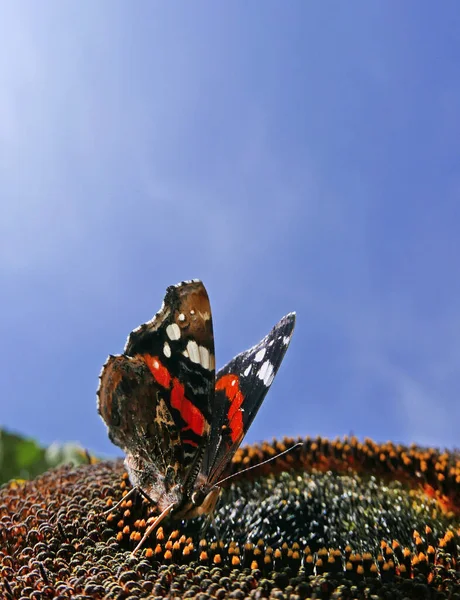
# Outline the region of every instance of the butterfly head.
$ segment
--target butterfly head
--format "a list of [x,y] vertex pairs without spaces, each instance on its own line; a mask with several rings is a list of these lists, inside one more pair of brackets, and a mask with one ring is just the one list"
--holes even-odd
[[175,506],[173,513],[174,518],[187,519],[210,514],[214,511],[221,492],[221,488],[204,483],[196,485],[193,491],[190,495],[184,494],[182,503]]

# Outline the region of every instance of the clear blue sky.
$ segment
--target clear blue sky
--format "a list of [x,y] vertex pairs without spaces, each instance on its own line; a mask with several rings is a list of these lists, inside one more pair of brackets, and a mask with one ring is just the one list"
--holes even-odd
[[297,1],[157,3],[151,2],[0,2],[0,335],[0,424],[48,443],[75,440],[97,453],[116,454],[96,410],[97,375],[108,354],[121,352],[129,332],[159,309],[166,287],[183,279],[202,278],[212,301],[218,366],[259,340],[284,313],[297,310],[297,329],[279,374],[246,440],[252,441],[284,435],[340,436],[352,432],[361,437],[446,446],[459,445],[460,395],[460,12],[458,2],[313,2]]

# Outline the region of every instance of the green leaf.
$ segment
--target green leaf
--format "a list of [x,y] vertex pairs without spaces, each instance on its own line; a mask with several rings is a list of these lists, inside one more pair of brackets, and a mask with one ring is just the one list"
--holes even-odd
[[0,485],[12,479],[31,479],[42,473],[48,469],[59,465],[72,463],[76,465],[87,463],[89,455],[82,447],[73,442],[62,444],[55,443],[46,448],[41,447],[33,438],[28,439],[0,428]]

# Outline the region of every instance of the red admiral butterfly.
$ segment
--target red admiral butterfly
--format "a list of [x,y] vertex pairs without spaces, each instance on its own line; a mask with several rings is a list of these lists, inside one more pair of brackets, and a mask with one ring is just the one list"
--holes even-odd
[[98,392],[98,411],[107,425],[109,438],[126,452],[125,463],[132,486],[158,507],[160,513],[138,545],[136,551],[160,521],[171,512],[175,518],[191,518],[199,515],[212,513],[220,492],[218,484],[254,418],[276,374],[289,344],[295,324],[295,312],[285,316],[259,344],[235,357],[215,375],[215,360],[211,309],[206,289],[201,281],[193,279],[168,288],[162,307],[152,320],[140,326],[129,335],[123,354],[109,357],[101,372]]

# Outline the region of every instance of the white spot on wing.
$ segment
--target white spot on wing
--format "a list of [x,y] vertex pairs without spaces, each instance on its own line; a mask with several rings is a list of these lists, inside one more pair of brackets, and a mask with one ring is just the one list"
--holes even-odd
[[181,335],[181,332],[179,326],[175,323],[171,323],[173,324],[168,325],[166,329],[166,332],[169,338],[174,341],[180,339]]
[[169,358],[171,357],[171,349],[168,343],[169,342],[165,342],[163,349],[163,352],[166,357]]
[[257,376],[264,384],[267,388],[272,382],[274,378],[274,368],[270,361],[266,360],[262,365],[257,374]]
[[195,363],[200,363],[200,356],[199,349],[197,343],[193,340],[189,340],[188,344],[187,345],[187,349],[189,356],[190,360]]
[[205,369],[209,369],[210,365],[210,354],[207,348],[203,346],[199,346],[200,363]]
[[200,283],[201,281],[201,280],[194,278],[196,279],[185,280],[178,283],[171,287],[174,287],[179,288],[189,284],[196,283]]
[[187,358],[189,358],[189,354],[188,354],[187,350],[185,350],[181,353]]
[[283,344],[287,346],[289,344],[290,338],[291,337],[285,336],[283,338]]
[[260,362],[262,361],[264,357],[266,352],[266,348],[263,348],[259,350],[255,356],[254,359],[255,362]]
[[180,315],[179,313],[178,320],[182,322],[185,321],[186,317],[185,318],[185,314],[181,313]]
[[248,376],[251,371],[252,367],[252,364],[249,364],[249,365],[245,370],[243,374],[245,375],[243,376]]

